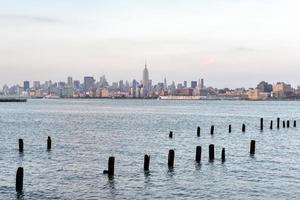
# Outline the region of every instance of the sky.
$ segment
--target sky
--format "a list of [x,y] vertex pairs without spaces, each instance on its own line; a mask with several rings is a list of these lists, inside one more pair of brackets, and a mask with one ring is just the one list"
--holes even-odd
[[25,80],[41,80],[66,81],[68,75],[81,81],[85,75],[92,75],[97,81],[104,73],[109,82],[123,80],[142,79],[142,72],[146,59],[150,76],[154,83],[162,82],[165,76],[168,81],[182,82],[204,78],[207,85],[221,88],[228,87],[255,87],[259,81],[264,80],[273,83],[280,81],[284,81],[295,86],[300,84],[299,76],[300,72],[300,16],[299,11],[300,1],[294,0],[118,0],[0,0],[0,87],[4,84],[21,84]]

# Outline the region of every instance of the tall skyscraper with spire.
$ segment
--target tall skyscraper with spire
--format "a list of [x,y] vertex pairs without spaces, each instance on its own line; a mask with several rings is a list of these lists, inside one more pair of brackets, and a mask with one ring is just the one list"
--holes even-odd
[[143,96],[146,97],[148,96],[149,88],[149,73],[147,68],[147,64],[145,61],[145,67],[143,71]]

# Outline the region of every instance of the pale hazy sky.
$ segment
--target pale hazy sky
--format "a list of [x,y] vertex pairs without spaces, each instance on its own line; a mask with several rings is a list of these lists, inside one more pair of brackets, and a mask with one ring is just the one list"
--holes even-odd
[[300,84],[300,21],[300,0],[0,0],[0,87],[5,83],[11,84],[15,83],[22,84],[23,80],[66,80],[67,75],[80,80],[85,75],[93,75],[97,80],[104,73],[109,81],[141,79],[144,62],[146,58],[151,79],[155,82],[162,81],[166,75],[168,81],[196,80],[200,77],[205,78],[207,84],[218,87],[255,86],[258,81],[266,80],[272,83],[276,81],[285,81],[294,85]]

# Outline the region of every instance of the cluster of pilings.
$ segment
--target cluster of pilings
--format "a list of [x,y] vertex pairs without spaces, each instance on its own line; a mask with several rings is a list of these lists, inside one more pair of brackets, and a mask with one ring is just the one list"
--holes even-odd
[[[18,167],[16,175],[16,192],[23,192],[23,184],[24,170],[22,167]],[[108,162],[108,169],[103,171],[103,174],[107,174],[111,179],[114,175],[115,161],[115,157],[109,157]],[[174,167],[175,153],[175,149],[170,149],[168,155],[168,165],[169,169],[175,168]],[[214,144],[210,144],[208,150],[209,148],[209,162],[213,162],[215,159],[215,148]],[[144,155],[144,171],[149,173],[150,169],[150,155]],[[201,146],[196,146],[195,162],[200,163],[201,160],[202,148]],[[250,140],[250,155],[254,157],[255,151],[255,140]],[[23,139],[19,139],[19,152],[23,154],[24,148],[24,144]],[[285,120],[287,121],[282,121],[282,128],[290,128],[291,124],[290,125],[290,120]],[[52,137],[48,136],[47,143],[47,151],[51,150],[51,138]],[[221,153],[221,161],[225,163],[225,148],[222,148]],[[262,117],[260,120],[260,130],[263,131],[264,129],[264,120]],[[281,120],[277,117],[277,129],[280,129]],[[210,134],[213,135],[215,129],[213,124],[210,129]],[[200,137],[201,129],[200,127],[197,127],[197,137]],[[246,132],[246,125],[242,123],[242,132]],[[169,131],[169,138],[173,138],[173,131]],[[273,130],[273,119],[270,122],[270,129]],[[231,123],[228,128],[228,132],[231,133],[232,129]],[[296,119],[293,122],[293,127],[297,126]]]

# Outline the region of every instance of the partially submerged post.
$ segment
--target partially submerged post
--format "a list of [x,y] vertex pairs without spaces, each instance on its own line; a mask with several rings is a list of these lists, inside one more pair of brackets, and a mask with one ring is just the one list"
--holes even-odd
[[250,154],[253,155],[255,154],[255,140],[251,140],[250,147]]
[[200,127],[197,127],[197,136],[200,137]]
[[172,148],[170,151],[169,149],[168,160],[168,166],[169,168],[173,168],[174,166],[174,162],[175,152]]
[[297,123],[295,119],[294,121],[294,125],[292,126],[296,127],[296,123]]
[[280,118],[278,116],[277,121],[277,129],[281,128],[280,127]]
[[23,139],[19,139],[19,152],[21,152],[22,153],[24,149]]
[[290,128],[290,120],[287,120],[287,128]]
[[232,126],[230,125],[229,125],[229,132],[230,134],[232,130]]
[[225,148],[222,148],[221,158],[222,162],[225,162]]
[[270,126],[271,131],[273,128],[273,121],[271,119]]
[[103,173],[104,174],[108,174],[109,177],[113,177],[114,175],[114,169],[115,157],[109,157],[108,164],[108,170],[104,170]]
[[23,183],[24,171],[22,167],[20,167],[17,169],[16,178],[16,192],[22,192],[23,190]]
[[284,120],[283,123],[283,128],[285,128],[286,124]]
[[214,159],[214,146],[215,145],[211,144],[209,146],[209,161],[213,161]]
[[211,128],[210,134],[213,135],[214,133],[214,125],[212,125]]
[[246,132],[246,125],[244,123],[242,126],[242,132]]
[[47,143],[47,150],[51,150],[51,138],[52,137],[48,136]]
[[169,138],[173,138],[173,133],[174,132],[170,131],[169,136]]
[[201,160],[201,153],[202,149],[201,146],[197,146],[196,149],[196,154],[195,159],[197,163],[198,161],[198,164]]
[[263,131],[263,118],[261,118],[260,121],[260,130]]
[[144,158],[144,171],[149,171],[150,157],[149,155],[145,155]]

